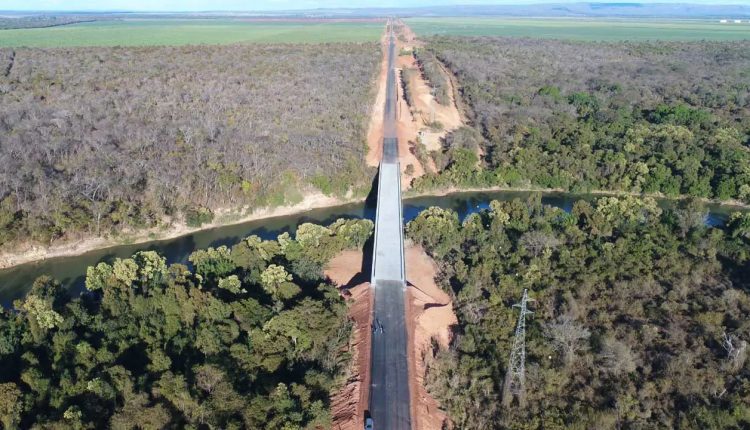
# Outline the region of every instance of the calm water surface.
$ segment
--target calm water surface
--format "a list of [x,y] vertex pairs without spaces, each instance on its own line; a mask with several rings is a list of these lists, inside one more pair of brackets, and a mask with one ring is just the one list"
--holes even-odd
[[[309,222],[327,225],[339,218],[366,218],[375,220],[375,202],[352,204],[313,210],[299,214],[260,220],[201,231],[177,238],[130,245],[123,245],[101,250],[91,251],[77,256],[56,258],[21,265],[0,271],[0,303],[7,307],[16,299],[22,297],[37,277],[46,274],[56,278],[74,294],[82,291],[87,267],[102,261],[110,262],[117,258],[126,258],[138,251],[153,250],[166,257],[168,263],[186,263],[189,255],[196,249],[226,245],[230,246],[250,235],[257,235],[264,239],[274,239],[283,232],[293,233],[299,224]],[[413,219],[426,207],[437,206],[455,210],[462,221],[468,215],[489,207],[489,201],[496,200],[526,199],[533,193],[503,191],[499,192],[477,192],[459,193],[437,197],[418,197],[404,200],[403,214],[406,222]],[[589,195],[575,195],[564,193],[549,193],[542,196],[542,203],[570,211],[576,200],[591,200],[596,197]],[[709,206],[708,224],[714,226],[723,224],[733,210],[729,207]],[[661,206],[668,206],[673,203],[669,201],[660,201]]]

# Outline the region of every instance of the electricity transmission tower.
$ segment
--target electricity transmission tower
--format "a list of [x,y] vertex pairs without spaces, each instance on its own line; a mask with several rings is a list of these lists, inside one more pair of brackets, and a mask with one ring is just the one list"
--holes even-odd
[[523,295],[520,303],[513,305],[513,307],[519,307],[520,311],[510,356],[509,364],[505,379],[503,397],[503,403],[506,407],[510,405],[514,397],[518,398],[519,405],[523,405],[525,396],[525,329],[525,315],[534,313],[527,309],[527,303],[534,300],[529,299],[527,289],[524,289]]

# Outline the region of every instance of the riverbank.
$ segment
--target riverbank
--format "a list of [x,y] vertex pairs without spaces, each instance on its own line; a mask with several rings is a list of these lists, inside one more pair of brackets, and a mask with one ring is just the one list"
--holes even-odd
[[620,197],[624,196],[643,197],[651,197],[658,200],[671,201],[677,202],[691,199],[695,199],[705,204],[714,205],[721,207],[732,208],[743,211],[750,210],[750,205],[734,199],[726,200],[720,200],[705,198],[696,198],[688,195],[670,196],[660,193],[643,193],[623,191],[594,190],[578,193],[559,188],[512,187],[492,186],[494,187],[474,187],[464,188],[450,187],[418,192],[410,190],[405,191],[403,197],[405,199],[424,197],[441,197],[459,193],[506,192],[536,192],[544,194],[552,194],[554,193],[575,196],[579,195],[612,196]]
[[[217,211],[216,221],[199,227],[189,227],[183,223],[174,223],[165,228],[155,228],[111,237],[89,238],[68,242],[63,242],[47,247],[36,245],[30,245],[25,249],[0,253],[0,270],[28,263],[43,261],[52,258],[77,256],[92,251],[103,250],[124,245],[134,245],[173,239],[199,232],[213,229],[279,217],[300,214],[309,210],[331,208],[352,203],[362,203],[365,197],[335,198],[318,193],[307,194],[300,203],[291,205],[269,208],[263,208],[244,215],[242,211],[247,209]],[[645,194],[617,191],[596,190],[581,194],[568,192],[562,189],[525,187],[486,187],[462,188],[450,187],[422,192],[407,191],[404,195],[405,200],[417,198],[434,197],[446,197],[454,194],[469,193],[516,192],[537,192],[545,194],[612,196],[646,196],[667,201],[675,201],[686,200],[688,196],[671,197],[659,194]],[[737,201],[718,201],[710,199],[698,199],[704,203],[730,209],[743,210],[750,210],[750,205]]]
[[87,252],[121,246],[173,239],[183,236],[202,231],[260,220],[297,214],[314,209],[328,208],[351,203],[363,202],[365,197],[339,198],[328,196],[318,192],[306,195],[301,202],[291,205],[261,208],[248,214],[243,214],[248,208],[218,210],[214,221],[198,227],[189,227],[183,222],[175,222],[166,226],[152,228],[140,231],[123,233],[115,236],[103,237],[93,237],[46,246],[28,244],[15,251],[7,251],[0,253],[0,270],[28,263],[46,260],[52,258],[76,256]]

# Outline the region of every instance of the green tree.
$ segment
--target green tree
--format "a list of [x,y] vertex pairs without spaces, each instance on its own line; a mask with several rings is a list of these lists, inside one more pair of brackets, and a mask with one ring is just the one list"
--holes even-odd
[[453,244],[453,242],[458,235],[459,224],[458,217],[455,212],[437,207],[431,207],[421,212],[414,220],[407,223],[406,230],[409,236],[419,243],[430,249],[438,255],[444,255]]
[[287,272],[283,266],[272,264],[271,263],[261,275],[261,282],[263,289],[277,302],[277,308],[280,308],[282,300],[287,300],[297,295],[300,291],[299,287],[292,283],[293,276]]
[[64,320],[62,316],[52,309],[52,305],[49,300],[45,300],[35,295],[28,295],[20,304],[19,308],[25,312],[33,335],[36,341],[40,341],[48,332],[62,324]]
[[138,273],[138,279],[142,286],[147,289],[161,283],[167,272],[166,259],[153,251],[139,251],[133,257],[133,259],[139,268]]
[[342,240],[344,248],[359,248],[363,247],[366,241],[371,237],[374,230],[374,223],[368,219],[354,220],[339,219],[329,227],[330,229],[336,237]]
[[730,233],[732,237],[739,237],[747,239],[750,239],[750,213],[733,212],[731,215],[727,224],[729,228]]
[[208,249],[195,251],[187,258],[195,267],[195,272],[205,278],[218,278],[230,274],[236,267],[231,257],[231,251],[225,246],[221,246],[217,248],[208,247]]
[[237,275],[231,275],[225,278],[220,278],[218,282],[218,288],[226,290],[234,294],[238,294],[245,291],[242,288],[242,284]]
[[323,239],[332,235],[332,233],[330,229],[326,227],[310,223],[304,223],[299,225],[296,231],[295,237],[297,242],[304,247],[316,247],[320,246]]
[[9,382],[4,383],[0,383],[0,421],[2,422],[5,429],[10,429],[17,428],[20,421],[22,410],[23,412],[22,397],[22,393],[15,383]]
[[[87,269],[86,286],[93,293],[72,299],[55,279],[44,277],[37,279],[24,299],[15,302],[16,310],[0,312],[0,361],[5,365],[0,392],[0,427],[79,428],[241,428],[245,417],[258,416],[251,428],[278,428],[273,425],[301,428],[330,425],[329,396],[336,389],[350,360],[346,347],[351,328],[343,301],[336,290],[321,279],[301,291],[290,272],[302,261],[312,261],[300,244],[287,238],[286,249],[295,259],[281,254],[281,243],[250,238],[235,246],[242,258],[235,259],[226,247],[193,253],[194,270],[178,263],[167,267],[164,257],[152,252],[138,253],[131,258],[102,263]],[[341,249],[347,243],[365,240],[368,223],[346,222],[335,225],[342,235],[324,236],[317,247],[309,246],[315,256]],[[292,408],[274,409],[277,384],[285,383]],[[266,306],[267,297],[260,288],[266,288],[276,307]]]

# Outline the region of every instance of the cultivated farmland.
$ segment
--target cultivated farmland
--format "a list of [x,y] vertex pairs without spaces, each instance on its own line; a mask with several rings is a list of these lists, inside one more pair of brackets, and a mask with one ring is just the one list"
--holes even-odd
[[141,19],[137,20],[100,21],[45,28],[39,28],[4,30],[0,32],[0,47],[66,47],[89,46],[135,46],[250,43],[316,43],[339,42],[372,42],[378,40],[383,30],[383,23],[375,21],[351,22],[313,21],[251,21],[220,19]]
[[624,40],[678,40],[682,41],[701,40],[743,40],[750,39],[750,24],[719,23],[715,20],[679,20],[583,19],[547,18],[544,19],[515,18],[465,17],[467,18],[415,18],[404,20],[419,36],[440,35],[471,36],[504,36],[558,39],[615,41]]

